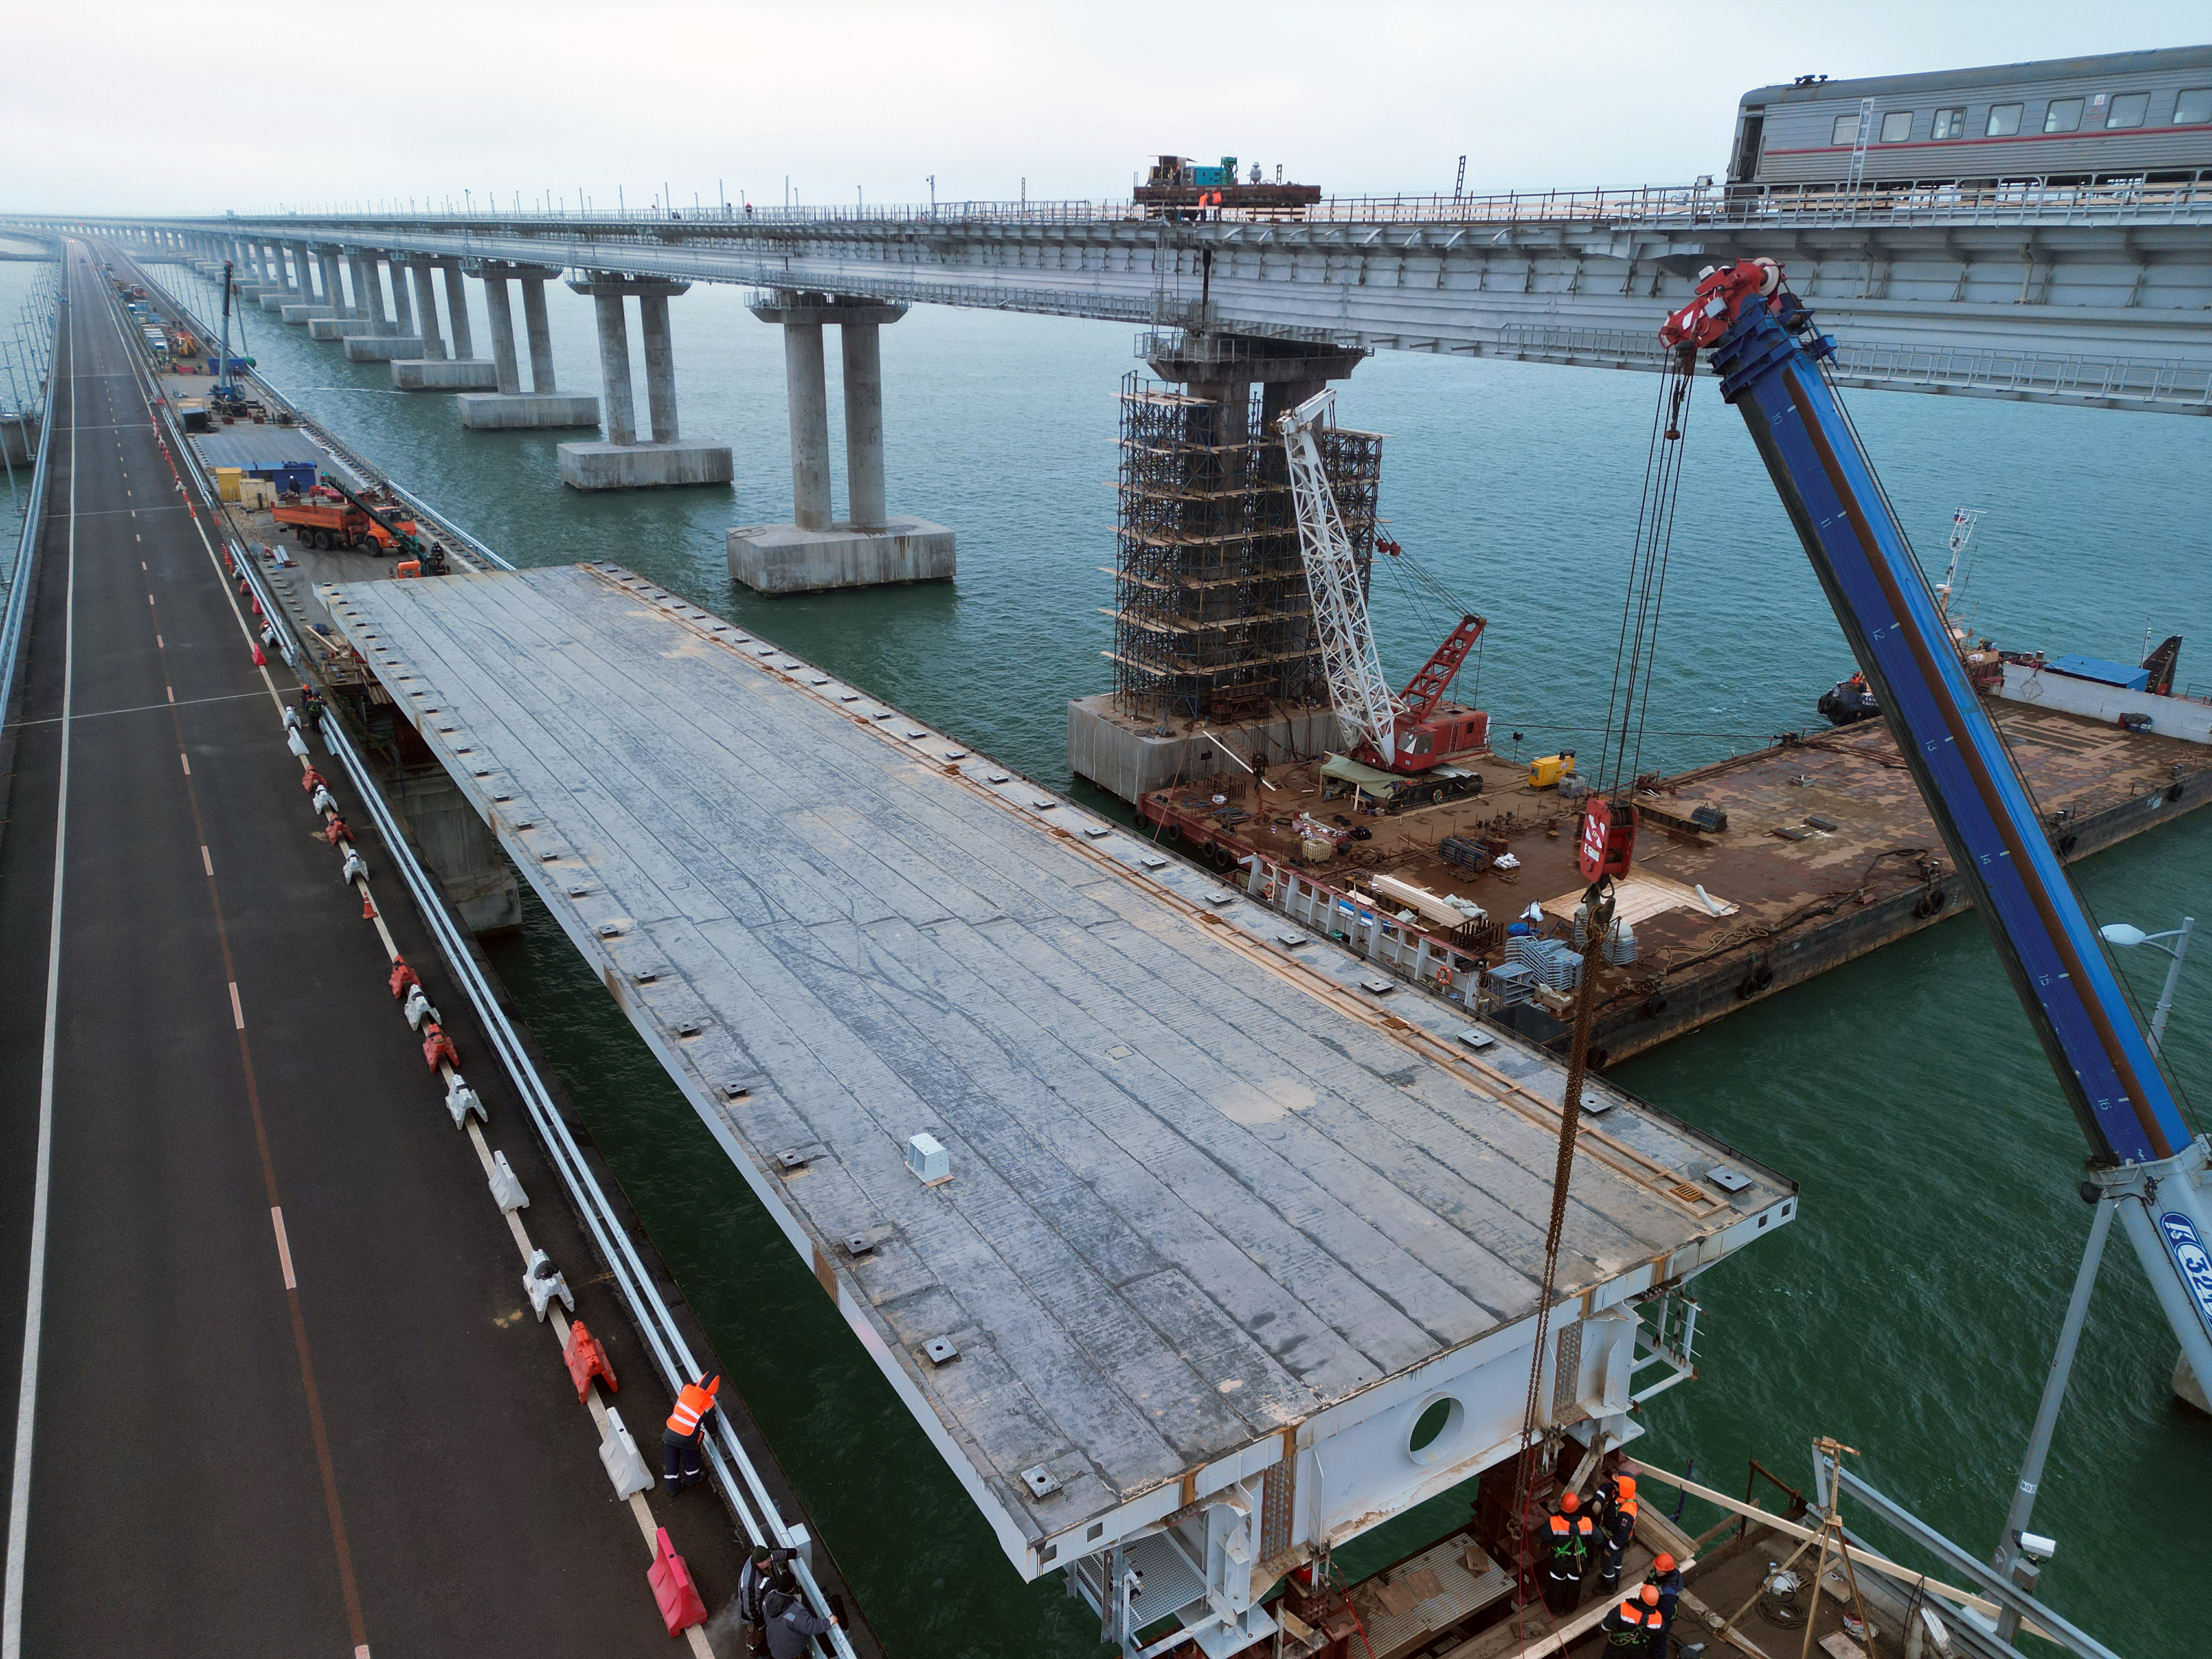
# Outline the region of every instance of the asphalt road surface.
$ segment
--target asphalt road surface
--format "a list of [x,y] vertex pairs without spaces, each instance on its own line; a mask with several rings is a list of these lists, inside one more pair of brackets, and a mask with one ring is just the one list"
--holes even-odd
[[[5,1655],[615,1655],[672,1652],[645,1582],[648,1557],[629,1508],[616,1500],[551,1335],[529,1315],[514,1241],[385,987],[385,954],[339,874],[205,541],[174,485],[96,265],[78,243],[70,252],[70,323],[57,361],[52,481],[0,858],[0,1444],[10,1497]],[[625,1385],[617,1402],[650,1459],[666,1404],[506,1087],[357,804],[334,778],[402,950],[423,975],[492,1113],[489,1133],[532,1194],[528,1228],[563,1267]],[[739,1540],[705,1488],[653,1505],[714,1603],[732,1588]],[[18,1337],[33,1362],[15,1382]]]

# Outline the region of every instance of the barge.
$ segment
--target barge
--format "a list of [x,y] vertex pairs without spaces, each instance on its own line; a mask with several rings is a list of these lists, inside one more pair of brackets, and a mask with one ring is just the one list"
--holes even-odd
[[[1651,781],[1638,793],[1644,832],[1618,910],[1633,934],[1603,969],[1591,1061],[1612,1065],[1961,912],[1969,902],[1885,722],[1870,720],[1827,732],[1784,734],[1773,745]],[[1160,842],[1227,875],[1291,919],[1500,1025],[1557,1049],[1567,1041],[1568,986],[1547,982],[1545,943],[1571,936],[1584,882],[1574,860],[1581,802],[1574,772],[1489,754],[1471,763],[1481,787],[1459,798],[1386,810],[1324,759],[1266,768],[1259,779],[1220,757],[1221,770],[1140,798],[1138,815]],[[2212,797],[2212,748],[1994,695],[1986,699],[2063,860],[2076,860],[2189,812]]]

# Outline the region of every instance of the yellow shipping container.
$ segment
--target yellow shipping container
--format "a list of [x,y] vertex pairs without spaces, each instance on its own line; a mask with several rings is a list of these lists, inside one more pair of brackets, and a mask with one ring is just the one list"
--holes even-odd
[[243,468],[233,466],[229,467],[217,467],[212,470],[217,484],[220,499],[225,501],[236,502],[240,499],[240,485],[243,474]]
[[1531,787],[1539,789],[1556,787],[1563,775],[1573,773],[1575,769],[1575,757],[1572,750],[1533,759],[1529,768],[1529,782]]

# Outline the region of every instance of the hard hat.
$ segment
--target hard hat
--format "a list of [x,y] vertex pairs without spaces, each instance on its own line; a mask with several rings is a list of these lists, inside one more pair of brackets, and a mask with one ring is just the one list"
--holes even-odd
[[1659,1600],[1659,1592],[1656,1586],[1648,1583],[1641,1587],[1640,1597],[1645,1606],[1656,1606]]
[[1565,1493],[1560,1500],[1560,1507],[1563,1512],[1572,1513],[1579,1508],[1580,1501],[1577,1492],[1571,1490]]
[[1653,1564],[1655,1570],[1662,1572],[1672,1571],[1677,1565],[1674,1557],[1669,1553],[1662,1552],[1655,1558]]

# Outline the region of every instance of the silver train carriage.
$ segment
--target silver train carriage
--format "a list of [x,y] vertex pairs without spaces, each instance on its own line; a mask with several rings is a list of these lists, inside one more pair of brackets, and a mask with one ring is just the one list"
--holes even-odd
[[1869,183],[2201,178],[2212,184],[2212,46],[2194,46],[2032,62],[1942,72],[1835,80],[1813,76],[1750,91],[1741,100],[1728,178],[1732,185],[1842,185],[1856,176]]

